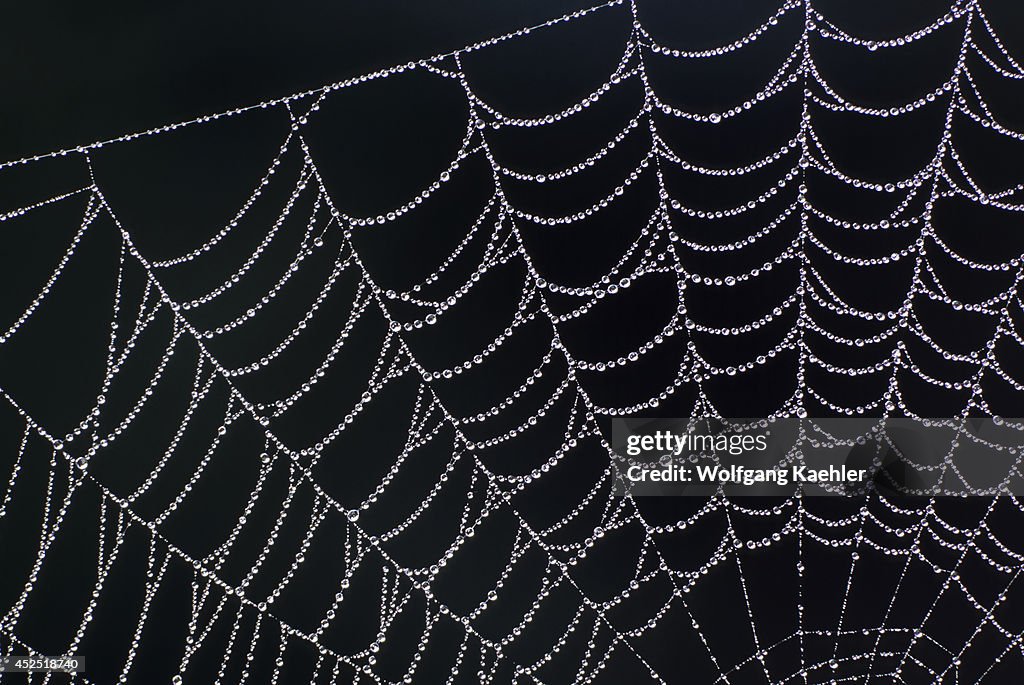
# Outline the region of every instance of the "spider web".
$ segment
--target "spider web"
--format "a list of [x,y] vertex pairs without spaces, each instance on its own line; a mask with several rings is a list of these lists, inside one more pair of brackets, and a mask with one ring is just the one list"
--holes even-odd
[[[3,654],[84,654],[87,673],[45,676],[41,682],[693,682],[724,683],[1019,682],[1022,669],[1020,500],[1012,495],[955,501],[940,497],[749,500],[722,498],[657,501],[614,494],[624,463],[607,438],[609,418],[648,412],[680,416],[950,416],[955,453],[971,416],[1019,416],[1021,239],[1019,166],[991,162],[1018,146],[1021,66],[976,0],[957,1],[904,35],[865,40],[804,0],[783,3],[739,40],[690,50],[644,7],[616,1],[460,50],[296,95],[86,146],[0,165],[9,174],[70,157],[89,164],[86,184],[3,213],[7,233],[48,230],[42,244],[53,247],[57,217],[77,216],[41,287],[24,298],[1,337],[8,463],[0,509],[5,568],[0,639]],[[276,153],[230,218],[183,253],[168,252],[109,170],[154,141],[259,117],[280,126]],[[462,102],[457,149],[422,188],[388,209],[360,212],[358,180],[331,155],[339,97],[410,77]],[[486,68],[541,45],[530,42],[599,20],[622,27],[613,68],[579,101],[538,115],[502,107]],[[948,70],[927,89],[909,79],[896,94],[856,97],[857,85],[828,76],[819,54],[839,49],[882,70],[914,72],[900,57],[926,43],[947,54]],[[693,106],[693,69],[756,51],[770,39],[786,48],[746,76],[760,85],[716,108]],[[901,176],[843,162],[845,142],[828,134],[861,125],[892,147],[912,129],[935,129]],[[610,131],[596,147],[570,126],[596,112]],[[743,123],[772,108],[773,128],[737,144]],[[1009,447],[1020,449],[1019,424],[1006,421]],[[781,378],[784,394],[748,390]],[[607,126],[609,101],[628,115]],[[400,253],[420,271],[386,265]],[[717,165],[739,148],[746,161]],[[103,325],[68,326],[76,315]],[[166,211],[188,197],[165,195]],[[28,249],[13,257],[38,267]]]

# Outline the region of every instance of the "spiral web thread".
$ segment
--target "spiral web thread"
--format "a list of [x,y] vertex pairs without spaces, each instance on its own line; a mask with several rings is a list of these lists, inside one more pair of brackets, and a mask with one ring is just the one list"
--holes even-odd
[[[144,254],[98,182],[2,215],[8,227],[48,205],[86,200],[80,228],[45,284],[0,339],[4,347],[43,316],[91,231],[112,231],[118,245],[105,371],[91,411],[66,435],[37,421],[13,393],[1,390],[24,430],[6,440],[16,455],[3,487],[0,521],[18,501],[34,500],[40,523],[21,591],[0,618],[3,653],[77,653],[89,642],[92,620],[115,589],[107,582],[128,539],[142,532],[147,552],[141,600],[113,682],[134,682],[165,581],[176,568],[189,574],[189,617],[182,643],[169,645],[180,665],[166,679],[189,683],[197,654],[216,654],[216,682],[414,682],[421,662],[441,652],[451,682],[562,682],[551,664],[570,663],[574,682],[675,682],[768,683],[1004,682],[1020,663],[1024,628],[1010,607],[1024,557],[990,516],[1021,521],[1017,496],[993,497],[971,526],[945,519],[936,498],[904,503],[873,494],[840,516],[829,516],[798,496],[764,508],[721,497],[705,500],[684,520],[655,520],[639,499],[612,495],[623,459],[612,451],[599,420],[657,409],[674,396],[693,394],[692,416],[721,416],[709,384],[720,378],[740,378],[791,353],[796,371],[794,389],[772,418],[825,410],[841,415],[918,415],[902,390],[907,377],[963,397],[952,454],[969,414],[996,415],[988,384],[1001,384],[1001,398],[1024,389],[1000,360],[1019,347],[1021,256],[987,262],[956,249],[932,219],[941,202],[960,202],[1015,217],[1024,183],[995,188],[976,178],[953,131],[963,121],[1012,144],[1024,135],[1001,123],[975,70],[1008,82],[1024,82],[1024,68],[1004,46],[979,2],[956,2],[934,22],[902,37],[872,42],[846,32],[806,1],[788,1],[746,37],[716,49],[689,51],[660,45],[635,5],[614,2],[547,22],[540,30],[616,11],[632,26],[617,69],[586,100],[544,117],[520,118],[501,112],[476,93],[466,62],[477,52],[532,34],[528,29],[469,48],[286,98],[70,150],[0,165],[12,169],[53,156],[80,155],[259,109],[285,108],[292,125],[279,152],[238,214],[208,241],[182,256],[159,259]],[[463,89],[469,113],[462,148],[419,197],[376,216],[352,216],[335,203],[307,131],[335,92],[411,71],[426,71]],[[400,292],[380,286],[351,239],[356,232],[381,230],[415,212],[474,162],[481,161],[494,190],[456,248],[419,285]],[[962,34],[952,72],[934,91],[889,109],[862,105],[841,95],[820,72],[812,49],[818,40],[872,53],[897,52],[945,30]],[[909,177],[882,184],[842,172],[815,127],[815,112],[895,120],[927,108],[943,108],[945,121],[930,162]],[[662,100],[649,74],[649,60],[713,60],[747,48],[788,22],[803,23],[792,50],[761,90],[724,112],[690,112]],[[656,208],[605,276],[581,288],[543,277],[527,249],[524,227],[557,232],[606,211],[652,178]],[[640,87],[636,113],[602,148],[568,167],[528,173],[505,165],[490,139],[504,130],[562,125],[629,84]],[[803,92],[793,136],[763,159],[736,168],[710,168],[686,161],[662,134],[662,120],[722,127],[793,91]],[[665,326],[646,343],[613,359],[585,361],[559,332],[651,276],[671,279],[679,297]],[[19,629],[46,587],[49,554],[78,515],[96,519],[95,580],[74,630],[44,650]],[[340,445],[381,396],[394,393],[406,398],[405,443],[362,498],[342,500],[322,470],[332,446]],[[492,273],[512,270],[522,281],[506,327],[471,358],[437,369],[419,361],[425,341]],[[96,467],[144,413],[168,375],[185,371],[191,390],[165,446],[134,489],[110,486]],[[217,489],[215,462],[239,456],[222,445],[235,438],[258,446],[244,451],[252,485],[219,544],[203,552],[167,531],[169,522]],[[560,216],[542,216],[517,206],[506,191],[515,184],[550,188],[606,162],[627,139],[650,141],[632,172],[591,206]],[[299,435],[277,427],[316,390],[358,335],[376,336],[379,353],[362,379],[345,379],[362,393],[327,432]],[[469,415],[451,410],[444,387],[486,368],[523,329],[547,330],[548,347],[514,391],[498,390]],[[791,266],[799,276],[794,290],[760,317],[729,328],[702,323],[686,306],[692,289],[736,289]],[[287,396],[260,402],[242,389],[258,380],[326,312],[339,312],[336,342]],[[902,303],[887,311],[862,310],[842,296],[815,262],[822,258],[860,269],[912,263]],[[257,303],[219,324],[203,324],[200,313],[246,279],[296,217],[304,232],[293,260]],[[669,345],[680,345],[676,377],[649,397],[616,407],[596,399],[587,386],[601,374],[624,373]],[[665,176],[681,171],[713,179],[772,174],[768,189],[726,210],[700,209],[674,197]],[[759,610],[759,556],[779,547],[796,576],[795,623],[781,637]],[[326,281],[282,337],[251,337],[248,329],[317,257],[327,254]],[[842,553],[841,601],[834,625],[809,624],[805,578],[812,547]],[[556,520],[539,520],[525,500],[581,455],[602,461],[589,488]],[[241,267],[212,257],[267,189],[289,183],[287,202]],[[738,659],[692,606],[709,578],[728,572],[746,626],[727,638],[745,643]],[[891,211],[874,221],[848,221],[815,204],[806,184],[811,173],[843,186],[894,199]],[[878,558],[896,559],[896,580],[879,623],[853,626],[847,613],[861,567]],[[920,302],[972,316],[989,340],[974,353],[946,350],[917,311]],[[312,621],[309,606],[297,612],[287,599],[324,545],[341,555],[341,571]],[[441,547],[429,563],[410,563],[397,551],[443,496],[461,502],[461,513],[448,529],[431,531]],[[687,266],[690,253],[739,254],[788,229],[793,236],[758,267],[712,277]],[[423,452],[438,446],[445,453],[435,478],[414,506],[381,512],[391,487]],[[485,542],[504,554],[480,595],[468,602],[443,581]],[[772,347],[741,363],[717,364],[707,341],[764,330],[792,318]],[[709,244],[688,234],[687,225],[741,218],[790,195],[772,218],[729,244]],[[164,339],[124,417],[108,417],[103,410],[149,337]],[[882,379],[875,398],[848,407],[815,388],[810,372]],[[177,447],[206,414],[218,423],[180,488],[159,487],[181,452]],[[534,466],[489,458],[555,421],[563,442]],[[380,595],[365,646],[335,636],[355,592]],[[277,515],[259,554],[235,569],[232,553],[255,509],[269,503]],[[636,550],[614,590],[592,582],[589,569],[610,539]],[[959,300],[943,282],[939,262],[952,262],[999,285],[977,301]],[[829,231],[894,236],[903,246],[873,257],[854,256],[828,242]],[[224,275],[221,287],[181,300],[165,283],[175,270],[197,265]],[[709,521],[719,522],[717,547],[680,560],[665,553]],[[925,610],[904,623],[898,604],[921,569],[935,580]],[[886,351],[863,368],[835,365],[813,343]],[[944,605],[964,602],[973,617],[954,641],[935,633]],[[218,339],[244,334],[254,362],[225,362],[215,352]],[[946,379],[924,370],[907,338],[946,361]],[[651,645],[681,639],[687,639],[686,665],[666,661]],[[835,333],[822,313],[874,326],[867,335]],[[419,639],[397,651],[388,637],[412,619]],[[532,600],[512,606],[501,599],[511,586],[532,586]],[[21,475],[49,459],[41,490]],[[546,648],[519,648],[542,624]],[[283,553],[290,560],[270,579],[267,559]],[[497,610],[517,617],[499,630],[487,618]],[[303,532],[289,543],[278,532],[297,519]],[[300,158],[298,175],[279,172],[289,154]],[[306,677],[287,670],[292,661],[309,662]],[[264,663],[253,655],[269,645],[275,659]],[[437,646],[439,632],[459,636],[451,645]],[[796,667],[773,657],[795,649]],[[574,608],[562,615],[548,609],[555,602]],[[985,590],[960,574],[969,566]],[[59,677],[94,683],[88,674]],[[455,288],[439,287],[459,273]]]

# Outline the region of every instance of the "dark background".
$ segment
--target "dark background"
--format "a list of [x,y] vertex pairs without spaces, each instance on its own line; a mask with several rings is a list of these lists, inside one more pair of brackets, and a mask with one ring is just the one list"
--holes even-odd
[[[0,160],[18,159],[267,100],[453,49],[584,6],[549,2],[421,4],[365,1],[343,5],[102,5],[20,4],[0,29]],[[193,250],[235,214],[290,130],[280,106],[98,149],[91,154],[99,187],[143,255],[157,261]],[[450,161],[465,132],[466,101],[457,83],[416,71],[333,92],[303,131],[332,198],[345,213],[369,217],[409,200]],[[101,377],[119,240],[111,220],[101,215],[44,313],[0,351],[0,386],[55,435],[71,430],[93,403]],[[509,116],[539,116],[572,104],[604,81],[619,59],[631,22],[624,7],[616,7],[466,56],[463,65],[477,94]],[[796,540],[791,536],[769,548],[740,553],[745,590],[732,560],[711,571],[685,599],[732,683],[766,682],[753,648],[744,592],[748,592],[762,647],[788,636],[797,624]],[[354,230],[352,241],[381,287],[403,289],[425,277],[462,238],[493,190],[487,165],[470,158],[432,200],[392,225]],[[865,105],[884,106],[916,98],[947,78],[961,38],[959,22],[914,45],[872,54],[823,41],[812,46],[819,68],[839,92]],[[528,251],[547,280],[580,287],[600,276],[639,232],[653,208],[654,183],[648,172],[606,211],[574,227],[520,226]],[[898,179],[926,165],[942,127],[943,103],[888,122],[814,111],[814,124],[840,169],[876,183]],[[17,632],[41,651],[59,651],[94,579],[99,490],[87,480]],[[796,11],[755,44],[721,59],[675,63],[646,54],[653,84],[664,101],[694,111],[713,112],[754,94],[791,48],[803,15]],[[346,507],[355,505],[387,470],[406,433],[418,384],[410,377],[380,395],[312,470],[324,489]],[[263,440],[254,422],[239,419],[189,503],[159,531],[191,555],[215,548],[254,483]],[[569,122],[486,134],[502,164],[531,173],[551,172],[594,152],[637,113],[640,90],[627,81]],[[675,151],[695,163],[723,167],[747,164],[795,135],[802,100],[797,88],[715,127],[654,118]],[[879,645],[858,630],[879,624],[904,560],[862,549],[843,624],[853,635],[807,636],[808,683],[860,675],[866,667],[852,658],[835,671],[818,662],[907,647],[905,635]],[[125,435],[90,464],[90,475],[114,493],[132,492],[164,449],[187,401],[196,351],[185,339],[148,409]],[[430,370],[463,361],[509,324],[524,279],[522,265],[514,262],[491,273],[439,326],[407,336],[413,353]],[[5,223],[3,322],[18,317],[63,252],[85,209],[84,195]],[[559,332],[582,360],[614,358],[656,334],[676,308],[673,279],[652,277]],[[915,560],[887,625],[915,627],[939,596],[925,630],[955,652],[969,639],[962,678],[972,682],[1007,644],[994,630],[971,636],[980,613],[955,593],[940,593],[942,576]],[[295,450],[311,445],[341,420],[363,392],[383,339],[384,320],[367,314],[316,393],[272,427]],[[93,682],[116,682],[140,605],[149,535],[135,526],[83,647]],[[695,50],[729,42],[761,23],[777,4],[734,0],[711,3],[641,2],[641,20],[659,42]],[[293,145],[265,198],[216,251],[165,276],[174,299],[194,298],[225,280],[264,235],[302,169]],[[550,340],[549,325],[529,323],[476,372],[432,385],[455,415],[473,414],[503,399],[536,366]],[[279,341],[315,297],[342,242],[333,224],[324,245],[267,315],[210,347],[227,366],[251,362]],[[10,514],[0,521],[0,608],[15,600],[34,558],[49,450],[34,438]],[[322,358],[348,316],[357,281],[347,272],[291,354],[237,386],[257,403],[288,395]],[[545,216],[575,211],[598,200],[628,174],[646,150],[646,124],[596,167],[560,184],[505,186],[514,205]],[[1000,262],[1024,247],[1019,216],[953,198],[936,205],[935,229],[961,253],[983,262]],[[184,645],[191,570],[175,561],[147,623],[132,682],[169,682]],[[435,590],[454,610],[473,610],[506,560],[518,524],[506,508],[460,553]],[[275,612],[301,629],[315,628],[344,568],[337,549],[348,527],[335,511]],[[517,510],[537,529],[559,520],[581,500],[608,462],[599,443],[585,440],[539,487],[515,499]],[[761,316],[795,287],[793,263],[748,287],[688,289],[690,316],[710,325],[731,325]],[[713,682],[717,674],[684,613],[676,611],[635,642],[667,682]],[[610,374],[580,373],[581,385],[600,404],[625,407],[661,390],[674,376],[686,341],[679,335],[640,362]],[[834,631],[846,592],[850,553],[804,538],[804,627]],[[786,353],[756,372],[708,382],[708,392],[726,415],[769,414],[793,391],[798,361]],[[448,544],[469,491],[484,492],[463,460],[428,518],[387,548],[407,565],[429,564]],[[0,170],[0,212],[89,184],[84,158],[73,154]],[[451,429],[443,428],[360,524],[369,534],[385,531],[406,516],[450,458]],[[880,39],[910,31],[942,13],[941,2],[835,2],[814,5],[851,33]],[[811,262],[840,294],[871,310],[889,307],[907,292],[906,267],[846,269],[809,248]],[[633,525],[603,539],[573,576],[599,602],[620,591],[640,557],[641,532]],[[301,219],[288,222],[252,276],[218,304],[189,315],[199,327],[229,320],[256,301],[293,257],[304,227]],[[190,436],[138,513],[152,519],[186,482],[226,410],[226,387],[216,382]],[[682,203],[709,209],[733,206],[772,185],[795,156],[738,182],[665,170],[670,190]],[[1020,182],[1020,147],[957,118],[953,139],[979,179],[995,189]],[[356,653],[372,639],[383,561],[372,553],[327,641],[341,653]],[[479,457],[496,474],[524,474],[541,464],[559,444],[572,408],[563,400],[538,429]],[[112,390],[101,421],[110,430],[134,403],[168,342],[170,320],[164,316]],[[874,221],[903,196],[852,190],[809,171],[809,197],[839,217]],[[696,569],[725,536],[729,523],[720,510],[683,534],[657,536],[660,550],[673,569]],[[533,599],[546,561],[536,549],[478,628],[493,638],[510,629]],[[922,301],[920,314],[931,334],[952,350],[974,350],[991,335],[991,324]],[[794,198],[791,188],[740,221],[696,222],[674,215],[674,230],[695,241],[727,242],[751,233]],[[559,592],[509,654],[526,664],[547,652],[580,600]],[[684,255],[687,268],[718,276],[743,271],[776,254],[799,227],[792,220],[747,255]],[[794,321],[786,317],[769,330],[730,339],[693,336],[702,353],[722,364],[742,363],[775,343]],[[946,286],[965,299],[982,299],[1008,286],[1007,276],[963,269],[930,246]],[[286,571],[303,536],[313,498],[307,487],[254,594]],[[187,673],[186,683],[214,682],[238,602],[232,599]],[[956,416],[967,398],[963,391],[940,392],[904,373],[900,385],[918,415]],[[391,630],[377,672],[398,680],[422,627],[419,607]],[[834,402],[852,406],[879,396],[879,379],[841,379],[810,370],[811,385]],[[912,233],[845,235],[814,225],[847,254],[876,257],[913,242]],[[427,650],[417,681],[443,683],[462,635],[449,623]],[[278,511],[259,511],[223,573],[236,581],[246,574]],[[1009,50],[1024,56],[1024,7],[1009,0],[983,3]],[[1024,130],[1021,86],[978,75],[1002,123]],[[621,630],[639,626],[657,610],[667,586],[663,578],[609,615]],[[538,677],[547,683],[571,683],[590,630],[586,623]],[[539,407],[566,370],[558,358],[543,379],[498,423],[512,427]],[[987,607],[1008,579],[973,554],[961,573]],[[702,501],[647,498],[637,505],[653,525],[687,517]],[[838,365],[870,363],[888,357],[887,345],[852,352],[814,337],[812,347]],[[1019,509],[1003,501],[986,520],[1013,549],[1021,550]],[[795,639],[769,651],[767,667],[773,678],[800,682]],[[938,502],[942,519],[974,530],[990,501]],[[316,656],[295,639],[279,682],[307,682]],[[264,625],[250,682],[266,682],[273,667],[277,629]],[[646,672],[623,649],[597,681],[643,683]],[[986,375],[985,397],[1004,416],[1022,416],[1019,394]],[[733,516],[736,530],[754,539],[782,528],[786,515]],[[962,379],[966,370],[917,344],[914,361],[939,378]],[[860,500],[813,500],[806,508],[830,521],[858,512]],[[24,425],[8,411],[0,473],[9,473]],[[649,414],[686,415],[696,395],[690,383]],[[1022,656],[1017,648],[983,682],[1018,683]],[[587,539],[602,512],[589,511],[560,535],[570,543]],[[926,666],[942,670],[951,656],[927,641],[913,653]],[[238,672],[254,617],[247,612],[225,682]],[[144,275],[129,257],[124,293],[137,307]],[[288,477],[283,456],[272,468],[268,488],[279,504]],[[817,311],[831,331],[868,336],[882,327],[853,326]],[[1022,630],[1018,593],[999,610],[1001,623]],[[927,558],[949,569],[957,556],[926,538]],[[1024,371],[1019,349],[1007,344],[997,352],[1006,369]],[[455,271],[465,278],[483,247],[475,240]],[[475,646],[458,682],[478,682]],[[930,682],[928,672],[909,664],[905,682]],[[815,535],[841,537],[854,531],[818,525]],[[412,321],[415,310],[394,302],[393,316]],[[434,289],[442,299],[460,282],[455,276]],[[871,511],[896,526],[893,514],[873,501]],[[309,192],[298,202],[300,218],[313,211]],[[568,310],[568,298],[551,297],[553,310]],[[596,650],[608,649],[610,638],[600,630]]]
[[28,3],[12,6],[2,29],[3,147],[0,157],[11,159],[102,139],[286,95],[451,50],[590,6],[584,2],[527,0],[513,3],[485,3],[455,0],[436,5],[388,0],[331,3],[301,1],[278,4],[235,2],[130,3],[116,2],[82,5],[57,2]]

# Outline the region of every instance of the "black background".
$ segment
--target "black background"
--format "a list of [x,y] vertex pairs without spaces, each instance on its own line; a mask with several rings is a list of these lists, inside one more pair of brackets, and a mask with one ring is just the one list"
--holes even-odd
[[[270,8],[247,5],[19,5],[1,29],[0,159],[17,159],[267,100],[456,48],[578,8],[569,3],[363,3],[330,6],[309,3]],[[235,213],[290,130],[287,113],[279,106],[99,149],[91,153],[98,185],[143,255],[158,261],[201,244]],[[303,130],[334,201],[346,213],[371,216],[407,201],[450,161],[465,131],[467,105],[458,84],[418,70],[333,92]],[[119,239],[108,217],[100,216],[45,316],[0,350],[0,385],[55,436],[72,429],[94,400],[101,374]],[[538,116],[574,103],[604,81],[620,58],[630,21],[625,7],[616,7],[466,56],[463,65],[477,94],[510,116]],[[355,229],[352,241],[381,287],[401,289],[424,278],[463,237],[492,190],[487,165],[471,158],[431,201],[391,226]],[[842,94],[865,105],[884,106],[916,98],[948,77],[961,38],[959,22],[916,44],[874,56],[823,41],[812,46],[820,70]],[[613,263],[652,212],[653,180],[647,173],[609,210],[576,227],[521,226],[526,246],[542,276],[567,285],[586,285]],[[942,130],[944,103],[888,122],[814,111],[814,125],[842,170],[878,184],[905,176],[927,164]],[[801,29],[798,11],[753,45],[721,59],[675,63],[647,54],[654,87],[665,101],[694,111],[717,111],[753,94],[787,54]],[[44,653],[58,651],[94,575],[98,491],[86,484],[46,578],[17,633]],[[640,90],[625,82],[583,115],[545,127],[485,134],[503,164],[529,172],[549,172],[593,153],[637,111]],[[797,88],[717,126],[656,120],[675,150],[695,163],[726,167],[753,161],[795,135],[802,101]],[[407,429],[412,380],[370,404],[374,409],[325,454],[315,474],[338,501],[352,507],[387,468]],[[223,538],[221,524],[253,484],[262,442],[256,425],[242,421],[192,500],[203,504],[170,519],[161,532],[191,554],[205,553]],[[85,195],[5,223],[3,322],[17,318],[64,250],[84,209]],[[524,273],[514,262],[484,281],[442,325],[407,336],[414,354],[429,369],[463,361],[509,323]],[[650,278],[561,334],[581,359],[613,358],[657,333],[676,305],[671,279]],[[91,465],[89,473],[115,493],[131,492],[165,446],[192,378],[187,345],[140,422]],[[385,326],[378,314],[361,327],[316,396],[273,427],[290,447],[305,448],[341,420],[363,391]],[[138,610],[148,535],[135,527],[84,649],[93,682],[116,682]],[[710,3],[641,2],[641,20],[659,41],[696,50],[731,41],[765,20],[775,3],[734,1]],[[550,338],[550,329],[535,321],[477,372],[433,385],[455,415],[475,413],[506,396],[535,367]],[[795,538],[743,556],[743,569],[762,646],[793,632],[796,611]],[[720,664],[729,669],[754,653],[735,563],[710,573],[687,598]],[[15,513],[0,521],[2,608],[18,595],[32,561],[49,450],[31,441]],[[649,141],[632,136],[599,166],[559,186],[507,183],[510,201],[541,215],[576,211],[602,197],[634,167]],[[951,199],[935,209],[935,228],[960,253],[989,263],[1024,248],[1019,216]],[[190,571],[175,564],[146,628],[131,682],[169,682],[183,645]],[[259,403],[288,393],[333,340],[348,313],[355,281],[344,276],[294,354],[238,388]],[[218,284],[252,251],[289,189],[283,182],[218,251],[166,276],[174,299],[193,298]],[[330,264],[312,259],[274,314],[210,347],[228,366],[253,360],[280,339],[315,294]],[[689,289],[690,315],[714,326],[760,317],[792,290],[798,271],[789,267],[746,287]],[[515,523],[505,511],[438,586],[438,595],[458,610],[472,609],[507,556]],[[753,416],[770,413],[793,391],[798,361],[785,354],[751,374],[708,382],[708,391],[725,414]],[[590,441],[516,507],[537,528],[557,520],[577,504],[608,460]],[[346,526],[335,515],[317,537],[323,543],[277,608],[293,625],[314,627],[339,577],[336,543]],[[673,376],[685,342],[679,335],[643,361],[616,373],[580,375],[585,389],[601,404],[624,407],[662,389]],[[0,170],[0,212],[89,184],[84,158],[75,153]],[[713,682],[716,676],[688,622],[673,615],[639,641],[642,653],[668,682]],[[882,38],[910,31],[942,13],[943,2],[835,2],[814,6],[853,34]],[[805,540],[805,626],[833,630],[844,594],[850,554]],[[1020,183],[1020,146],[956,119],[953,139],[979,179],[995,188]],[[906,293],[906,268],[845,269],[809,250],[833,288],[868,309],[888,308]],[[640,537],[634,529],[605,539],[573,576],[596,598],[612,597],[634,569]],[[871,627],[887,603],[903,560],[863,552],[843,626]],[[448,459],[450,428],[360,524],[372,533],[396,524]],[[424,563],[446,545],[471,477],[461,466],[453,487],[420,528],[400,538],[393,552],[408,563]],[[746,200],[781,176],[782,162],[737,184],[666,171],[673,197],[712,210]],[[497,473],[522,474],[539,465],[559,443],[569,407],[562,402],[540,429],[480,458]],[[850,190],[810,171],[809,197],[838,216],[872,220],[893,205],[892,195]],[[240,285],[225,305],[196,314],[198,325],[228,320],[256,299],[290,258],[302,227],[287,223],[284,250],[269,252],[252,282]],[[167,343],[166,316],[110,396],[102,424],[111,429],[134,401]],[[380,589],[368,572],[331,638],[331,647],[351,653],[365,647]],[[923,302],[920,316],[950,350],[974,350],[992,334],[990,324]],[[691,569],[724,538],[727,523],[720,511],[684,535],[665,536],[662,551],[675,569]],[[942,584],[929,567],[916,562],[888,625],[917,626]],[[736,222],[680,222],[675,230],[695,240],[726,243],[769,221],[792,193]],[[206,406],[185,463],[170,462],[161,494],[139,514],[153,516],[187,478],[224,409]],[[948,599],[930,617],[926,631],[955,650],[965,643],[980,614],[963,600]],[[580,601],[568,591],[510,653],[526,663],[543,654]],[[741,363],[770,346],[793,321],[788,318],[766,333],[697,342],[718,364]],[[779,250],[798,228],[792,220],[750,256],[689,257],[688,268],[719,276],[746,270]],[[900,385],[918,415],[955,416],[965,404],[964,391],[941,392],[903,373]],[[981,299],[1008,286],[1007,275],[973,272],[936,256],[945,283],[965,299]],[[879,396],[878,381],[840,379],[809,370],[808,380],[825,396],[849,407]],[[1024,8],[1010,0],[983,3],[1009,50],[1024,56]],[[213,682],[231,624],[223,616],[186,676],[186,683]],[[1024,130],[1021,87],[988,77],[985,90],[1004,125]],[[398,678],[421,626],[397,625],[378,659],[385,677]],[[485,619],[480,631],[499,636],[537,593],[525,580]],[[428,650],[418,682],[444,683],[459,636],[453,628]],[[964,658],[964,681],[971,683],[1006,645],[1006,638],[985,631]],[[869,234],[841,244],[845,253],[870,257],[906,246],[915,236]],[[637,505],[654,524],[685,518],[700,501],[646,498]],[[546,683],[572,682],[582,645],[578,636],[540,677]],[[973,529],[989,501],[938,502],[942,518]],[[1003,577],[975,558],[963,575],[987,605]],[[884,360],[890,348],[850,352],[816,339],[815,350],[840,365]],[[613,613],[619,626],[636,627],[658,608],[661,597],[654,591]],[[985,397],[1002,416],[1021,416],[1020,396],[986,376]],[[768,653],[768,670],[776,680],[795,674],[799,658],[794,640]],[[1019,510],[1003,502],[988,522],[1020,550]],[[505,418],[510,427],[538,406],[565,372],[557,362],[523,407]],[[312,650],[298,643],[278,682],[306,682],[312,667]],[[962,379],[965,370],[917,345],[915,360],[939,378]],[[598,682],[644,682],[638,662],[620,654]],[[814,500],[807,508],[830,520],[858,512],[860,501]],[[267,682],[276,641],[272,629],[260,643],[252,682]],[[652,414],[687,415],[695,394],[686,385]],[[12,412],[4,420],[3,474],[24,426]],[[263,538],[242,540],[228,575],[240,578]],[[1019,648],[984,682],[1019,683]],[[855,633],[839,639],[839,657],[872,652],[873,640]],[[778,529],[784,517],[733,521],[750,538]],[[807,637],[808,659],[828,661],[836,637]],[[748,662],[729,677],[732,683],[765,682],[760,663]],[[809,683],[857,674],[858,662],[844,662],[841,670],[813,669]],[[1007,344],[998,353],[1007,370],[1024,370],[1019,350]],[[600,512],[589,512],[564,537],[581,541]],[[1010,601],[999,611],[1003,624],[1021,629],[1021,611]],[[874,330],[828,319],[827,327],[847,335],[870,335]],[[130,265],[125,288],[138,302],[142,273]],[[280,176],[295,179],[300,160],[286,154]],[[942,651],[917,655],[928,666],[949,662]],[[298,521],[282,536],[296,545],[305,531]],[[910,667],[905,682],[930,682],[925,671]],[[527,556],[524,576],[544,567],[539,557]],[[328,252],[341,244],[336,225],[326,237]],[[466,665],[460,682],[477,682],[476,666]],[[395,306],[394,317],[411,321],[414,311]],[[283,489],[281,464],[270,487]],[[936,559],[956,558],[933,544]],[[273,522],[268,510],[252,528]]]

